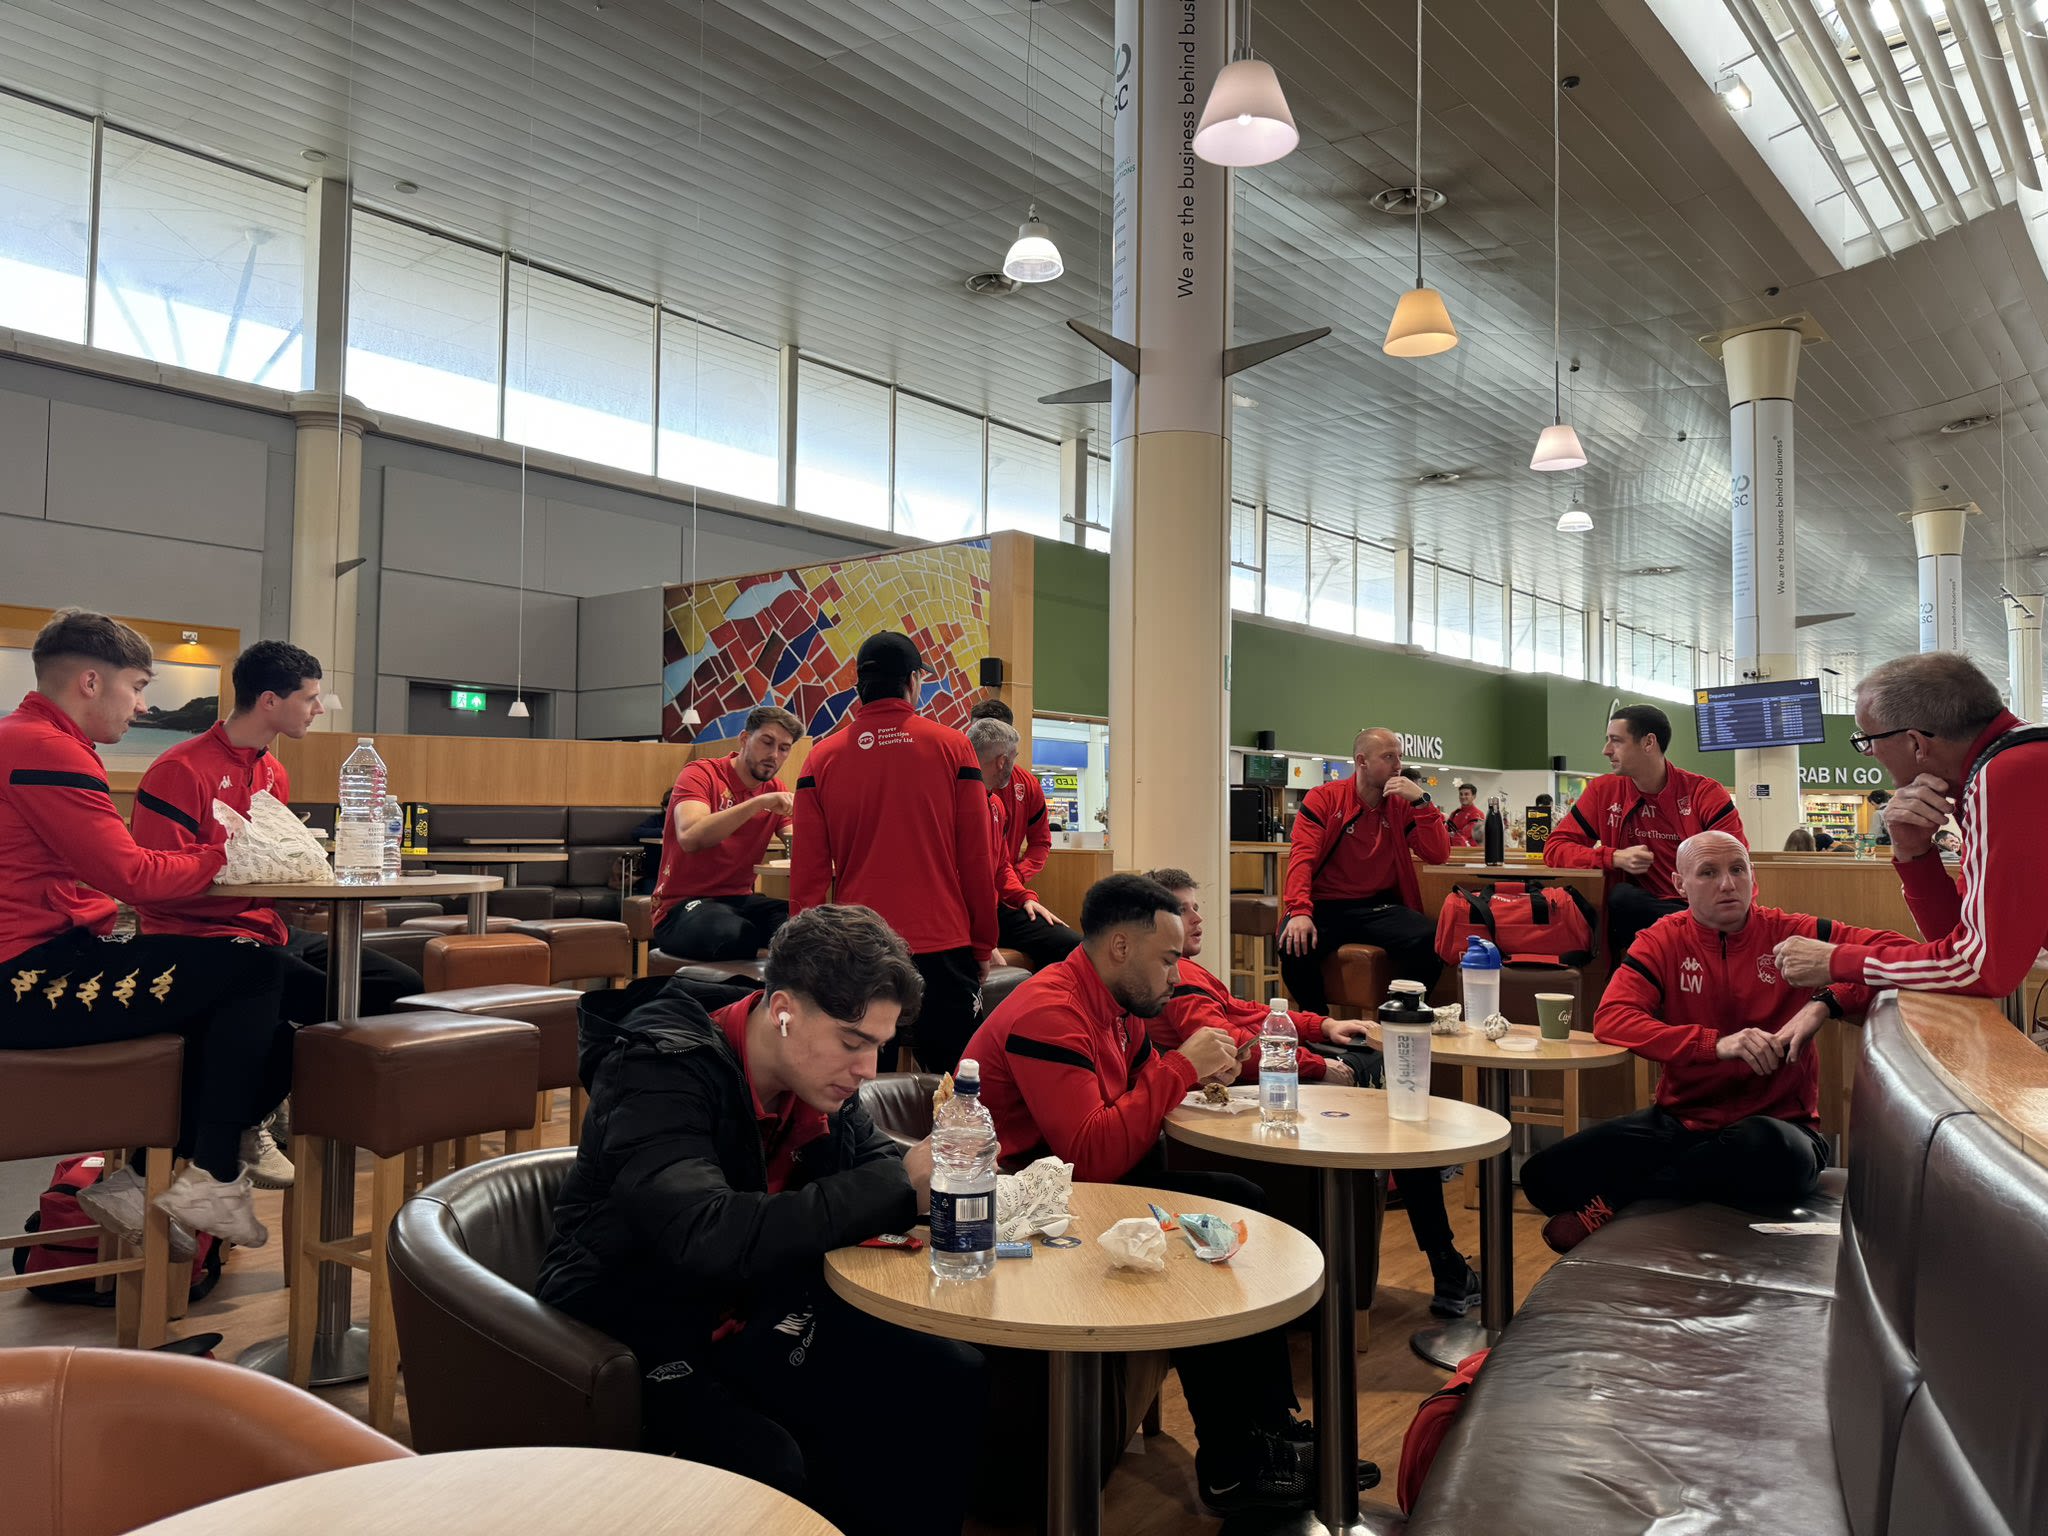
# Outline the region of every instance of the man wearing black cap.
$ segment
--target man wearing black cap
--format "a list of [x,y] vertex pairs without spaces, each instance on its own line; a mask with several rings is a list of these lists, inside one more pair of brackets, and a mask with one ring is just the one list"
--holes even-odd
[[997,940],[993,841],[986,789],[976,754],[963,735],[917,715],[914,701],[925,666],[915,644],[903,633],[882,632],[864,641],[857,656],[858,709],[813,749],[796,784],[790,898],[791,914],[832,901],[871,907],[905,940],[926,987],[917,1025],[917,1057],[927,1071],[951,1071],[978,1022],[980,986]]

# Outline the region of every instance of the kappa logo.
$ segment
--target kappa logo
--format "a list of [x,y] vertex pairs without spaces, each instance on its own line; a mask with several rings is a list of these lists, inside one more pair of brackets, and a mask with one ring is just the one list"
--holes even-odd
[[221,779],[219,787],[223,790],[227,790],[232,787],[231,780],[231,776],[224,774]]
[[1623,809],[1620,803],[1616,802],[1610,805],[1607,810],[1607,819],[1611,822],[1618,822],[1622,819]]
[[1700,994],[1704,991],[1704,968],[1696,957],[1687,956],[1682,963],[1679,984],[1681,992]]
[[871,731],[862,731],[856,739],[858,747],[864,751],[872,749],[876,741],[875,734]]

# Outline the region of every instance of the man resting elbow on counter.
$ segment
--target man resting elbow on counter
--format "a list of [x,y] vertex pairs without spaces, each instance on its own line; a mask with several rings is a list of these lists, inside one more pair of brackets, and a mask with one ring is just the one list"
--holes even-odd
[[1641,933],[1614,974],[1595,1014],[1594,1034],[1665,1066],[1651,1107],[1584,1130],[1531,1157],[1522,1168],[1523,1191],[1550,1219],[1542,1236],[1555,1251],[1566,1252],[1634,1200],[1662,1197],[1764,1209],[1811,1195],[1830,1154],[1818,1128],[1819,1056],[1811,1041],[1829,1015],[1861,1014],[1872,994],[1860,984],[1839,984],[1823,992],[1791,983],[1776,967],[1772,950],[1784,940],[1816,936],[1864,946],[1903,942],[1895,935],[1753,905],[1754,885],[1748,850],[1732,835],[1716,831],[1691,835],[1677,849],[1676,876],[1688,910],[1664,917]]

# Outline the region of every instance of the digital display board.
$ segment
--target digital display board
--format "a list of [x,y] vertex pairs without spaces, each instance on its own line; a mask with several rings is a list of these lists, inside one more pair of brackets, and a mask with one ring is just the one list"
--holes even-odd
[[1821,744],[1826,739],[1819,679],[1808,678],[1701,689],[1695,691],[1695,720],[1699,751],[1706,752]]

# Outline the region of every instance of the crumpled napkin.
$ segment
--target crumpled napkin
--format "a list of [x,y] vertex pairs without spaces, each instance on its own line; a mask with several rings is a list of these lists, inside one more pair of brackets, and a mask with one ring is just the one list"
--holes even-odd
[[265,790],[252,795],[249,817],[245,818],[217,798],[213,803],[213,817],[228,829],[227,861],[216,881],[225,884],[275,884],[331,882],[334,875],[315,833]]
[[1122,1219],[1104,1231],[1097,1240],[1116,1266],[1151,1271],[1162,1271],[1165,1267],[1166,1237],[1156,1220],[1147,1216]]
[[1035,1235],[1058,1237],[1066,1234],[1073,1219],[1068,1209],[1070,1202],[1073,1166],[1053,1156],[1045,1156],[1014,1175],[998,1174],[996,1189],[996,1217],[998,1242],[1021,1242]]
[[1499,1041],[1509,1034],[1512,1026],[1509,1020],[1503,1015],[1496,1013],[1487,1017],[1483,1025],[1484,1036],[1490,1041]]

